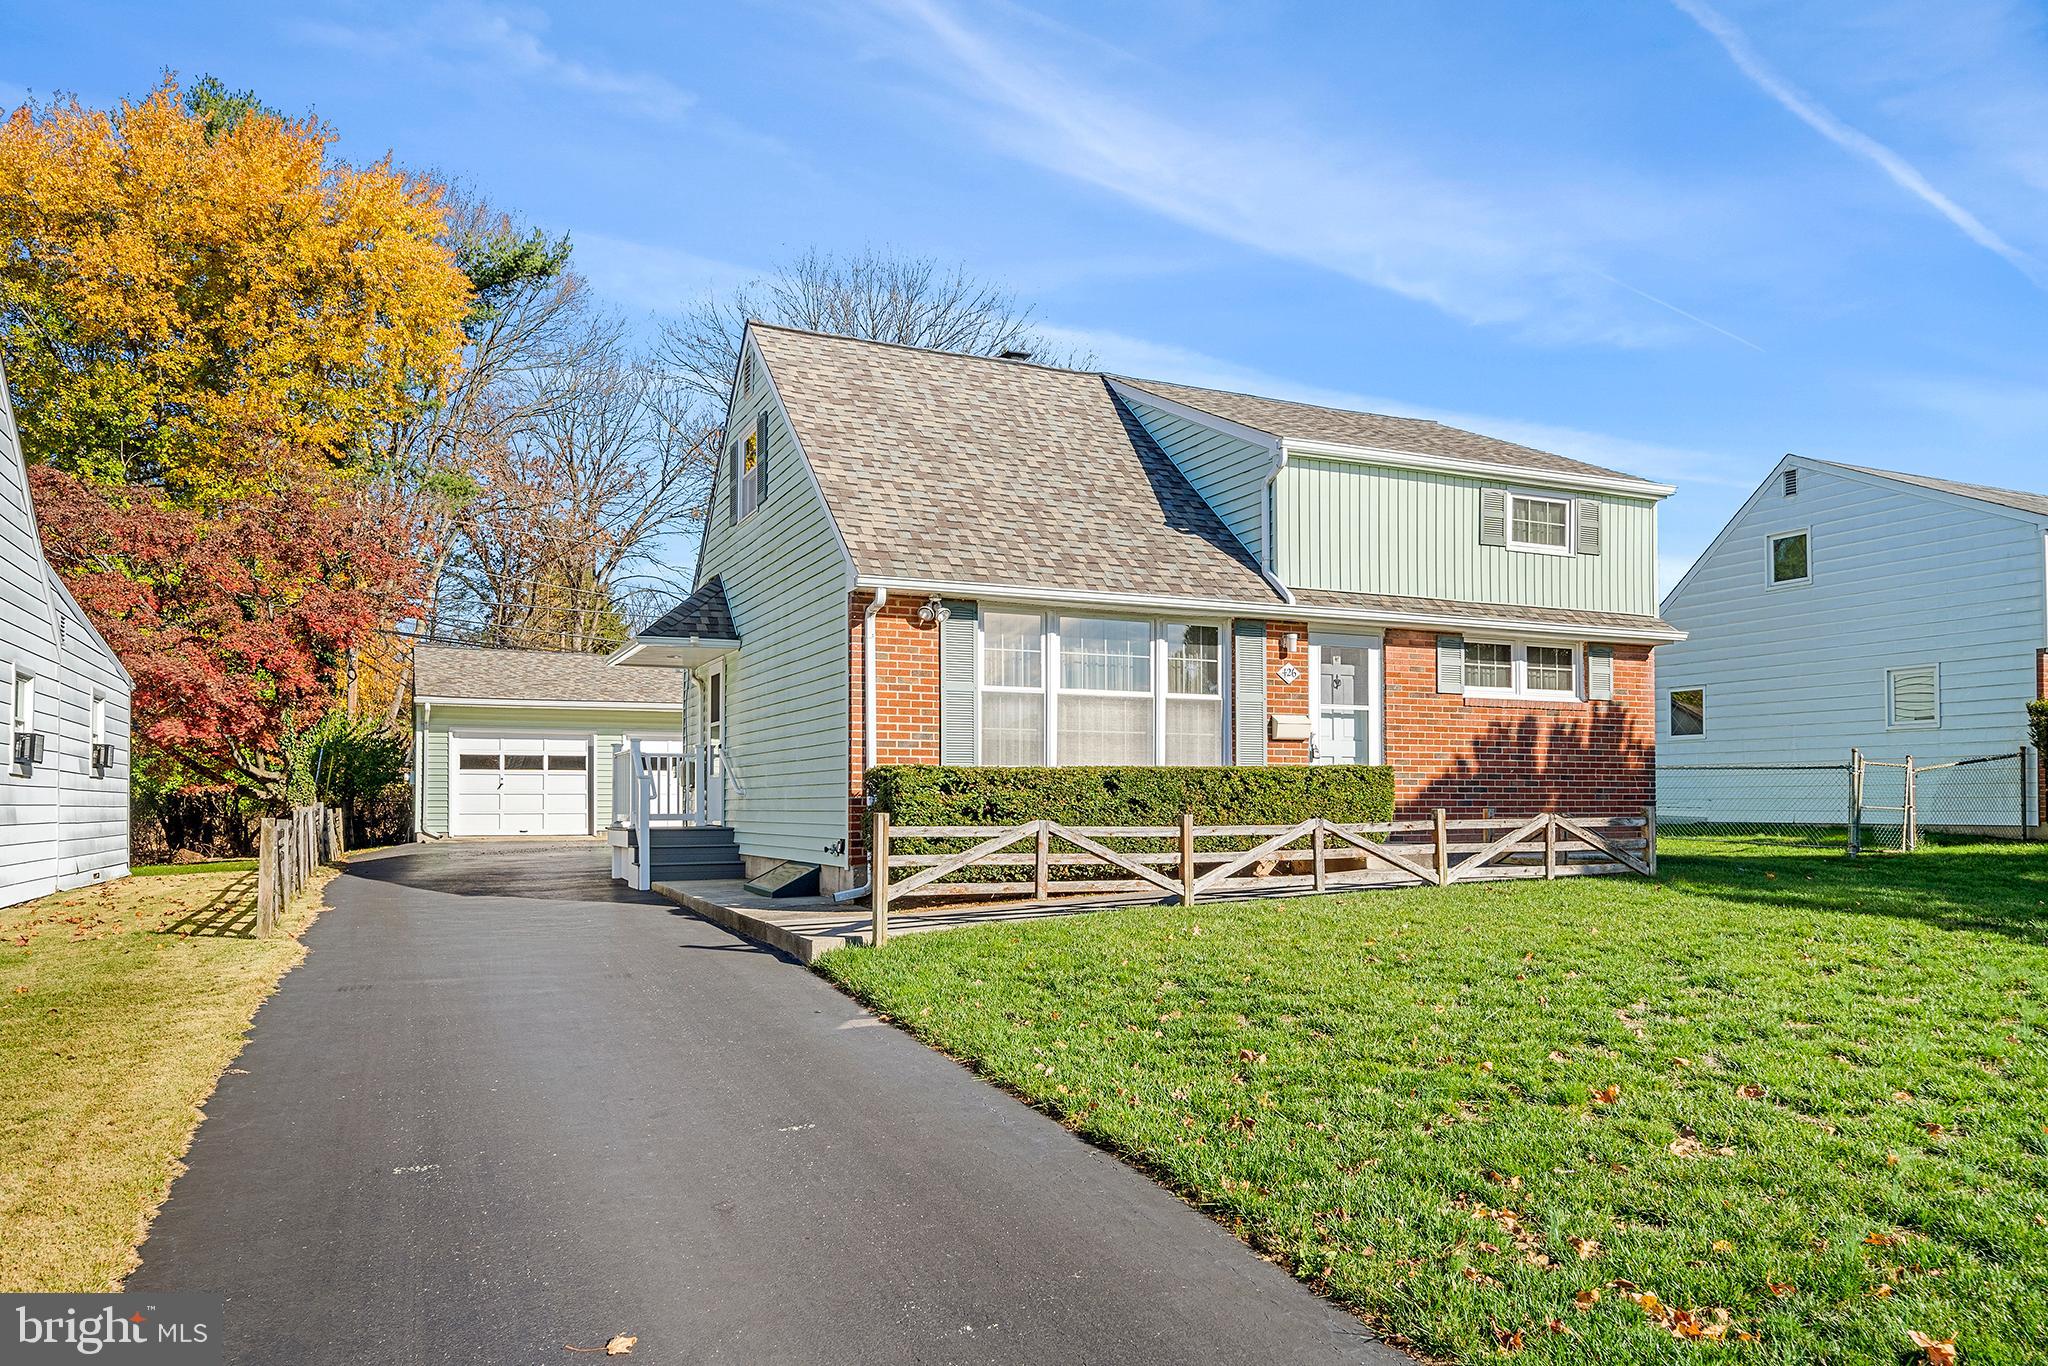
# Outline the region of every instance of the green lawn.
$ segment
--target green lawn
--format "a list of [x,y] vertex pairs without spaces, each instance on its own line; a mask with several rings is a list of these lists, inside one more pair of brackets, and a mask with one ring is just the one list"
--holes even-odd
[[923,1037],[1157,1176],[1391,1336],[1456,1360],[1652,1361],[1893,1362],[1927,1360],[1910,1335],[1957,1339],[1963,1363],[2041,1362],[2048,1339],[2048,849],[1981,844],[1863,858],[1695,841],[1666,854],[1659,878],[1491,884],[1193,908],[1149,908],[927,935],[827,955],[819,969]]
[[310,919],[319,893],[303,894],[284,920],[285,934],[254,940],[254,873],[212,871],[123,880],[0,910],[0,1231],[0,1292],[99,1292],[117,1287],[199,1121],[200,1107],[238,1051],[255,1008],[305,951],[295,936]]

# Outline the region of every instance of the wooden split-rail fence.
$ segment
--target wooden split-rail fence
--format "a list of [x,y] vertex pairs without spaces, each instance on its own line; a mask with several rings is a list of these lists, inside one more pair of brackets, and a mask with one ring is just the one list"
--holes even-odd
[[262,819],[259,823],[259,843],[256,936],[265,938],[276,932],[279,920],[321,865],[337,862],[344,852],[342,810],[321,805],[296,806],[288,817]]
[[[1176,827],[1079,827],[1044,819],[1003,826],[893,826],[887,813],[874,813],[870,841],[871,943],[885,943],[891,911],[909,900],[1049,901],[1147,895],[1192,906],[1199,899],[1413,886],[1448,887],[1462,882],[1636,873],[1653,877],[1656,870],[1656,813],[1652,806],[1633,816],[1571,816],[1559,813],[1509,818],[1450,819],[1441,808],[1430,818],[1354,824],[1314,818],[1290,825],[1198,825],[1185,813]],[[963,844],[944,852],[904,852],[898,842]]]

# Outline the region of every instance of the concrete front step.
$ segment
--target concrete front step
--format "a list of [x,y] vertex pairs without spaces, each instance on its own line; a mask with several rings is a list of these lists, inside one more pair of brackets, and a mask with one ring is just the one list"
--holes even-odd
[[658,849],[650,869],[654,881],[695,881],[725,879],[743,879],[745,875],[744,863],[735,856],[674,857],[665,855]]

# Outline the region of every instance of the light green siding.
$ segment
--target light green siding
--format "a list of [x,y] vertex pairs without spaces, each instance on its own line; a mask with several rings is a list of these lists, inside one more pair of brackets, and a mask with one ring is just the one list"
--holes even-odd
[[1289,586],[1490,603],[1640,614],[1655,614],[1655,505],[1652,499],[1559,489],[1561,495],[1597,501],[1602,509],[1602,554],[1552,555],[1480,544],[1480,491],[1487,487],[1543,489],[1525,480],[1502,480],[1295,456],[1280,476],[1275,494],[1279,575]]
[[767,498],[743,523],[730,523],[729,462],[720,460],[698,578],[720,577],[742,646],[728,661],[726,754],[744,792],[732,797],[727,814],[743,855],[844,866],[849,772],[850,670],[848,607],[851,578],[836,530],[756,362],[754,388],[735,404],[727,430],[748,433],[764,406],[768,409]]
[[1244,547],[1261,563],[1267,562],[1262,544],[1261,507],[1273,459],[1270,449],[1227,432],[1188,419],[1144,401],[1126,389],[1118,393],[1149,434]]
[[[682,711],[677,710],[584,708],[569,706],[468,706],[446,702],[433,704],[425,718],[422,745],[424,761],[422,832],[445,836],[449,829],[448,809],[450,734],[542,734],[587,736],[592,741],[593,829],[602,830],[611,820],[612,748],[629,737],[680,739],[683,733]],[[684,684],[678,676],[678,700]]]

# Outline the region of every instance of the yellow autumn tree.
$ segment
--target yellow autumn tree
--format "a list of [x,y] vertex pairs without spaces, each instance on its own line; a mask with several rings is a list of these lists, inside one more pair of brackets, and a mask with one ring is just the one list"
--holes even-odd
[[0,340],[27,455],[92,481],[156,485],[177,501],[210,504],[286,473],[278,464],[313,457],[350,471],[375,460],[375,434],[404,419],[457,365],[472,288],[446,245],[442,186],[383,161],[355,168],[334,155],[335,133],[313,118],[289,119],[207,81],[186,92],[169,76],[144,99],[101,112],[67,99],[16,108],[0,128]]

